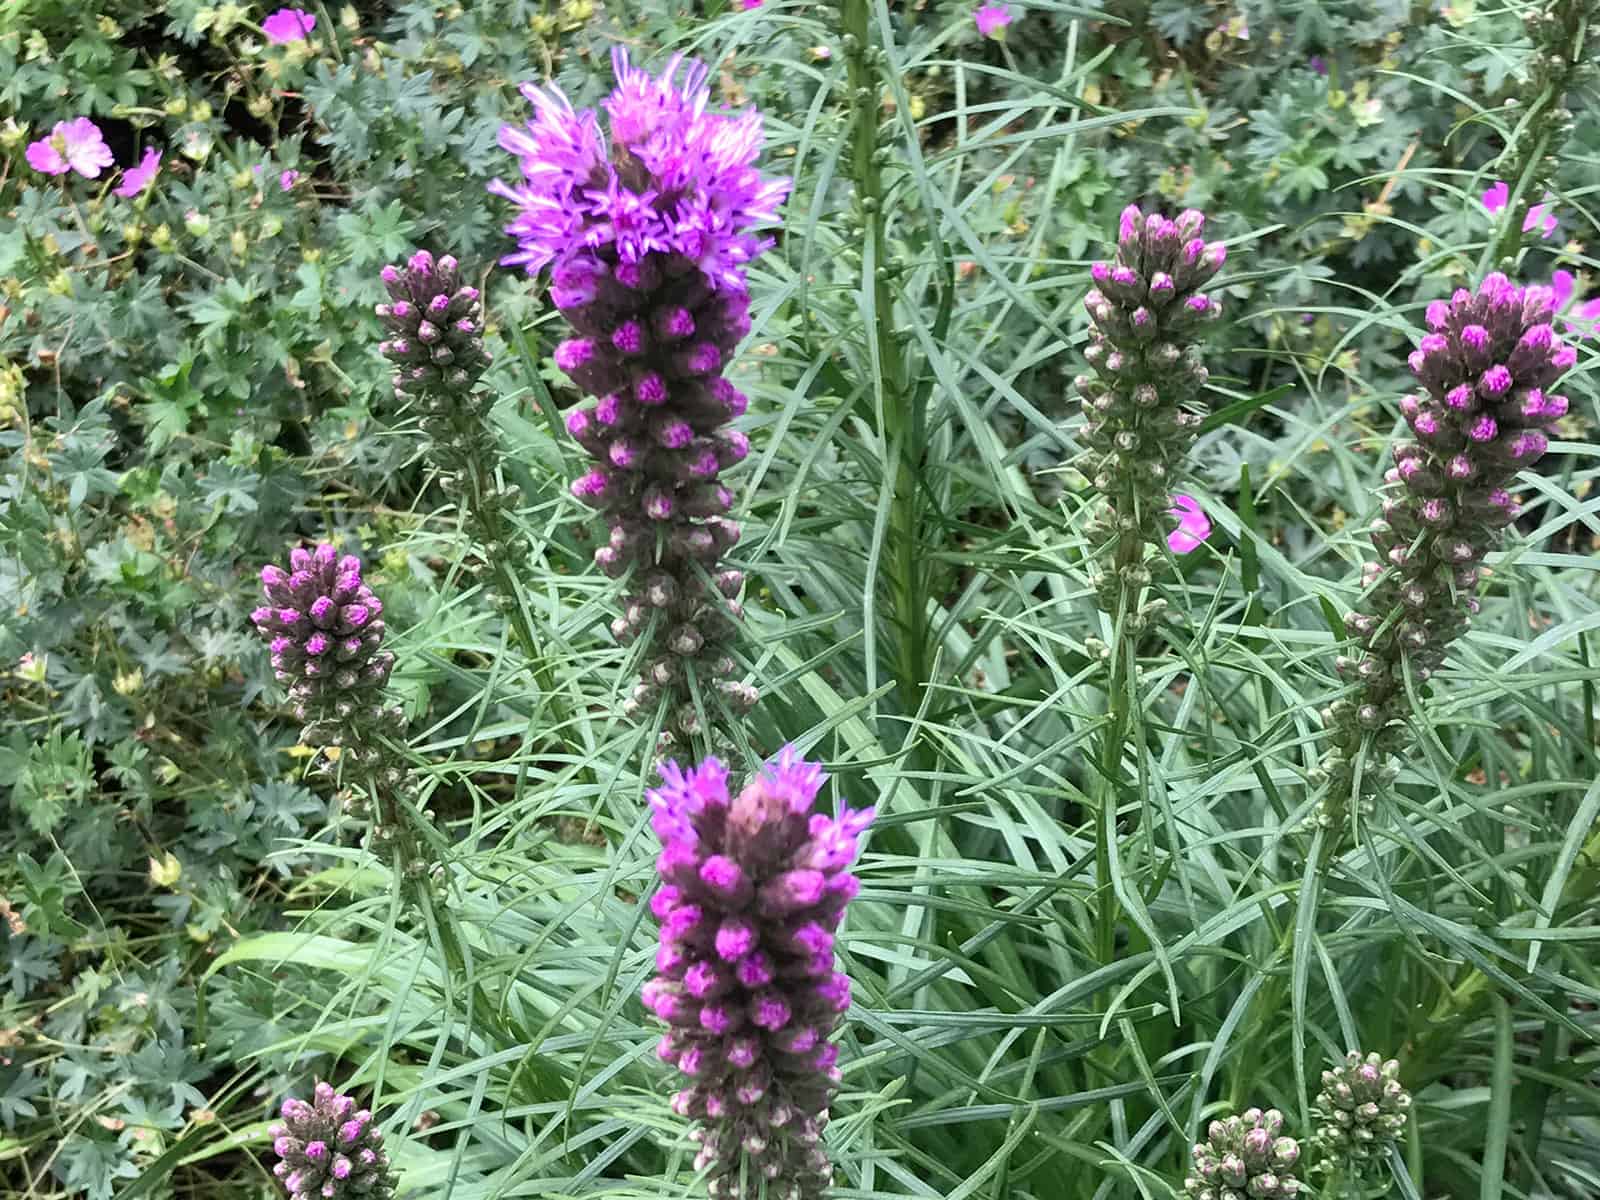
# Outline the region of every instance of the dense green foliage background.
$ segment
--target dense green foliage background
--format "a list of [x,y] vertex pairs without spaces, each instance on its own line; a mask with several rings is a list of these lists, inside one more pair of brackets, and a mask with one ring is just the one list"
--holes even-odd
[[[751,678],[763,689],[740,767],[797,740],[830,764],[837,795],[882,811],[841,951],[858,986],[833,1137],[843,1194],[1000,1199],[1164,1195],[1208,1106],[1272,1102],[1300,1121],[1321,1062],[1356,1045],[1402,1055],[1419,1104],[1397,1196],[1594,1196],[1600,1189],[1596,845],[1595,341],[1582,349],[1565,440],[1524,490],[1530,513],[1491,581],[1477,626],[1433,688],[1401,786],[1328,872],[1305,868],[1316,707],[1335,691],[1329,618],[1348,607],[1422,304],[1484,273],[1502,224],[1478,199],[1515,152],[1532,51],[1515,4],[1289,0],[1025,5],[1004,44],[978,38],[967,3],[873,3],[889,261],[867,264],[837,19],[811,5],[507,0],[323,6],[309,43],[266,47],[257,9],[228,4],[0,0],[0,897],[0,1188],[13,1195],[269,1195],[258,1161],[268,1109],[316,1076],[355,1081],[389,1122],[406,1186],[436,1197],[692,1195],[688,1152],[636,993],[651,961],[648,735],[618,715],[629,663],[606,633],[612,587],[590,568],[591,520],[565,493],[579,460],[556,415],[576,394],[547,357],[560,332],[534,281],[495,268],[506,214],[483,185],[515,169],[494,136],[525,109],[514,85],[551,76],[581,105],[609,88],[608,47],[690,51],[716,64],[723,99],[767,114],[770,170],[796,177],[779,245],[754,271],[756,328],[738,368],[756,451],[740,476]],[[1109,895],[1090,870],[1087,743],[1106,704],[1084,639],[1105,635],[1085,579],[1082,480],[1070,467],[1086,267],[1132,200],[1208,209],[1231,254],[1194,484],[1218,531],[1165,585],[1175,619],[1143,644],[1142,796],[1124,812]],[[436,836],[433,904],[404,904],[385,860],[362,851],[338,781],[311,775],[247,621],[257,567],[299,539],[332,536],[369,559],[395,640],[416,772]],[[481,565],[376,352],[377,269],[420,246],[457,255],[485,284],[506,482],[521,490],[526,610],[546,653],[527,661],[481,585]],[[1517,272],[1532,283],[1563,267],[1594,291],[1600,123],[1585,105],[1548,178],[1560,233],[1525,237]],[[97,182],[30,171],[24,145],[74,115],[93,116],[124,167],[152,144],[166,153],[156,186],[130,201]]]

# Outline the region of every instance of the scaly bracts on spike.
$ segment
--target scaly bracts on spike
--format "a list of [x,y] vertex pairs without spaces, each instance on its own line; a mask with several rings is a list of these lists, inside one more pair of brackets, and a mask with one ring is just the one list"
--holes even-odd
[[280,1123],[269,1127],[274,1152],[280,1160],[272,1170],[293,1200],[337,1200],[342,1197],[387,1200],[395,1194],[396,1179],[383,1148],[383,1136],[374,1126],[372,1112],[358,1108],[351,1097],[337,1092],[326,1082],[316,1083],[312,1103],[293,1098],[283,1101]]
[[368,722],[396,719],[383,705],[384,691],[395,656],[382,648],[385,632],[382,604],[362,579],[360,558],[339,554],[334,546],[323,542],[312,550],[297,548],[291,551],[288,571],[273,564],[262,568],[260,577],[267,604],[256,608],[250,617],[258,632],[268,643],[275,676],[286,687],[296,718],[307,724],[303,739],[309,745],[346,745],[363,740],[351,734]]
[[[1339,657],[1335,666],[1356,690],[1322,712],[1332,744],[1315,781],[1328,783],[1318,820],[1336,826],[1353,796],[1364,809],[1393,772],[1387,760],[1403,748],[1407,670],[1418,687],[1427,681],[1478,607],[1471,595],[1479,580],[1480,564],[1518,512],[1508,489],[1518,471],[1536,462],[1547,450],[1550,432],[1568,409],[1568,398],[1549,390],[1576,360],[1575,350],[1560,341],[1552,326],[1554,295],[1547,287],[1517,287],[1501,274],[1492,274],[1473,293],[1464,289],[1427,307],[1428,332],[1408,361],[1423,390],[1400,401],[1401,411],[1416,438],[1395,445],[1381,517],[1370,530],[1378,558],[1362,568],[1366,593],[1359,608],[1346,617],[1346,628],[1361,646],[1358,655]],[[1355,766],[1360,748],[1370,734],[1376,754],[1357,785]]]
[[1207,1141],[1193,1145],[1193,1173],[1185,1179],[1185,1193],[1193,1200],[1287,1200],[1300,1194],[1301,1185],[1294,1172],[1301,1151],[1296,1139],[1282,1135],[1283,1115],[1275,1109],[1263,1110],[1252,1108],[1240,1114],[1209,1123]]
[[1226,261],[1225,247],[1200,237],[1206,216],[1190,209],[1171,219],[1130,206],[1122,213],[1115,262],[1096,262],[1090,270],[1095,285],[1084,300],[1092,322],[1086,357],[1094,373],[1079,376],[1075,382],[1087,421],[1083,435],[1089,453],[1086,473],[1106,504],[1090,532],[1110,538],[1109,563],[1097,583],[1102,609],[1115,613],[1121,595],[1136,596],[1150,579],[1145,549],[1157,547],[1166,536],[1172,491],[1202,418],[1194,403],[1209,374],[1201,362],[1200,329],[1220,314],[1219,300],[1202,290]]
[[698,1168],[714,1167],[709,1190],[714,1200],[754,1200],[738,1193],[741,1155],[748,1156],[753,1187],[766,1180],[769,1200],[815,1200],[831,1180],[831,1168],[821,1137],[838,1076],[838,1048],[828,1040],[850,1003],[850,979],[833,968],[835,932],[859,885],[849,870],[873,810],[847,811],[837,818],[811,812],[824,778],[818,765],[801,760],[790,746],[730,800],[726,767],[713,757],[686,773],[670,762],[662,768],[663,785],[650,793],[654,827],[663,844],[658,866],[663,885],[651,903],[661,927],[656,977],[644,988],[644,1005],[670,1026],[658,1052],[690,1079],[673,1100],[674,1111],[697,1121]]
[[727,649],[737,629],[741,575],[717,567],[740,533],[721,474],[746,457],[749,442],[728,424],[744,412],[748,401],[721,373],[749,326],[745,265],[771,243],[752,230],[774,218],[789,182],[761,179],[754,165],[762,140],[760,115],[750,112],[734,117],[710,113],[706,67],[674,57],[660,77],[638,70],[620,49],[613,56],[618,85],[604,105],[609,118],[609,150],[595,111],[576,112],[557,90],[523,86],[536,114],[529,124],[501,130],[501,146],[519,157],[524,182],[513,187],[496,180],[490,190],[518,204],[519,214],[507,228],[520,248],[504,260],[535,272],[551,267],[551,298],[575,332],[555,350],[556,363],[594,402],[569,413],[567,428],[596,464],[571,486],[575,496],[604,515],[610,535],[594,556],[604,573],[631,581],[613,632],[623,644],[649,639],[632,713],[669,700],[668,730],[700,732],[691,671],[706,704],[715,695],[736,714],[754,705],[754,690],[731,679],[736,666]]
[[[499,484],[497,470],[499,451],[489,419],[495,396],[477,387],[492,358],[483,343],[483,320],[479,290],[462,282],[458,261],[448,255],[436,258],[427,251],[417,251],[404,265],[386,265],[380,274],[391,301],[377,306],[376,315],[392,337],[380,344],[380,352],[393,363],[395,393],[421,410],[421,426],[431,443],[432,457],[441,468],[438,483],[461,497],[462,506],[481,554],[481,570],[494,577],[496,601],[503,609],[512,610],[517,603],[509,571],[517,550],[518,530],[507,517],[521,498],[516,488]],[[527,636],[524,650],[531,655],[538,653]]]
[[1399,1081],[1400,1063],[1393,1059],[1384,1061],[1380,1054],[1351,1051],[1341,1066],[1321,1073],[1322,1086],[1313,1103],[1312,1116],[1317,1123],[1315,1142],[1320,1173],[1342,1168],[1360,1173],[1377,1164],[1392,1145],[1404,1134],[1413,1098]]

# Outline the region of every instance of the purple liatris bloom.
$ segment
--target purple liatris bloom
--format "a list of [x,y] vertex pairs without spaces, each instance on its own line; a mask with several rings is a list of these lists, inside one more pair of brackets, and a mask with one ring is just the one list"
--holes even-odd
[[303,1200],[337,1200],[340,1196],[387,1200],[394,1195],[396,1179],[383,1148],[383,1136],[374,1126],[372,1112],[358,1108],[351,1097],[337,1092],[326,1082],[316,1083],[311,1103],[290,1097],[281,1106],[281,1122],[269,1127],[274,1152],[280,1160],[272,1170],[290,1196]]
[[462,397],[471,392],[491,360],[482,340],[483,329],[479,289],[462,283],[456,258],[446,255],[437,259],[426,251],[418,251],[403,265],[385,265],[380,275],[391,302],[377,305],[375,313],[392,337],[379,345],[380,352],[394,364],[394,386],[399,395],[411,397]]
[[87,178],[97,178],[103,170],[113,165],[114,160],[111,150],[105,143],[100,128],[88,117],[79,117],[69,121],[57,122],[49,136],[29,144],[26,150],[26,160],[37,171],[53,175],[61,174],[71,170]]
[[[1368,589],[1359,610],[1346,617],[1346,628],[1361,645],[1361,654],[1336,660],[1340,674],[1356,685],[1356,693],[1323,711],[1334,747],[1320,769],[1331,779],[1321,819],[1331,824],[1353,793],[1355,753],[1369,733],[1381,758],[1403,749],[1402,721],[1407,707],[1406,672],[1419,684],[1427,681],[1478,606],[1471,595],[1479,580],[1481,562],[1518,511],[1509,489],[1518,471],[1535,463],[1546,451],[1552,430],[1569,408],[1568,398],[1550,390],[1577,356],[1553,331],[1554,294],[1549,287],[1518,287],[1499,273],[1486,277],[1475,293],[1463,289],[1427,307],[1428,329],[1408,362],[1422,390],[1401,400],[1400,409],[1416,438],[1396,444],[1381,516],[1370,531],[1378,559],[1365,565],[1362,579]],[[1358,798],[1364,806],[1374,790],[1369,770]]]
[[1312,1106],[1312,1118],[1317,1121],[1316,1147],[1321,1159],[1318,1170],[1330,1170],[1337,1167],[1359,1168],[1382,1156],[1404,1132],[1412,1104],[1412,1097],[1399,1081],[1400,1063],[1393,1059],[1385,1061],[1380,1054],[1352,1051],[1341,1066],[1321,1073],[1321,1088]]
[[324,543],[312,550],[292,549],[288,571],[272,565],[261,568],[261,581],[267,603],[253,611],[250,618],[271,649],[271,661],[277,680],[286,685],[296,716],[316,732],[314,741],[339,742],[349,724],[382,715],[381,700],[395,657],[381,648],[385,633],[381,603],[362,579],[360,559],[352,555],[340,556],[332,545]]
[[[1148,580],[1144,549],[1168,537],[1166,514],[1177,506],[1181,519],[1185,511],[1170,493],[1203,417],[1190,409],[1209,375],[1200,358],[1199,329],[1220,314],[1219,301],[1203,289],[1226,261],[1225,247],[1200,237],[1206,217],[1195,209],[1171,219],[1130,206],[1121,213],[1116,259],[1091,266],[1092,287],[1085,300],[1092,326],[1084,354],[1094,373],[1078,376],[1075,382],[1085,416],[1086,472],[1106,504],[1091,532],[1111,539],[1111,564],[1096,585],[1103,608],[1115,612],[1120,593],[1136,593]],[[1196,533],[1200,524],[1191,517],[1179,529]]]
[[788,746],[731,800],[726,767],[714,757],[685,773],[673,762],[662,767],[663,785],[649,794],[655,830],[663,843],[658,868],[663,884],[651,903],[661,927],[656,977],[643,989],[644,1005],[669,1025],[658,1052],[690,1081],[673,1099],[674,1110],[699,1122],[697,1169],[714,1168],[709,1191],[713,1199],[737,1197],[741,1155],[749,1156],[751,1180],[765,1179],[771,1200],[815,1200],[831,1180],[831,1168],[821,1138],[838,1075],[836,1046],[828,1040],[850,1003],[850,978],[833,968],[833,946],[844,909],[860,887],[849,870],[874,810],[847,811],[837,818],[811,812],[825,775]]
[[735,665],[722,647],[736,629],[741,575],[714,569],[741,531],[727,515],[734,501],[720,474],[747,456],[748,440],[727,425],[745,411],[747,399],[722,373],[749,324],[745,266],[771,243],[753,230],[773,219],[790,183],[763,179],[754,166],[763,140],[758,113],[727,116],[709,112],[708,69],[675,56],[660,77],[640,71],[620,48],[612,54],[618,85],[606,101],[607,134],[594,110],[576,112],[558,90],[522,87],[536,114],[525,126],[502,128],[499,143],[519,159],[524,181],[514,186],[496,180],[490,188],[520,208],[508,229],[520,247],[503,261],[535,272],[551,267],[550,297],[576,333],[555,348],[555,363],[595,402],[568,413],[567,428],[592,459],[594,467],[571,485],[575,496],[604,514],[610,533],[594,560],[611,577],[630,575],[633,583],[613,632],[625,644],[649,632],[651,640],[634,706],[652,705],[665,691],[676,702],[670,723],[684,733],[696,729],[691,670],[737,710],[754,703],[753,690],[727,680]]
[[977,7],[974,13],[974,19],[977,30],[982,37],[998,39],[1005,37],[1005,29],[1013,20],[1008,4],[984,4]]
[[1279,1111],[1254,1109],[1209,1123],[1206,1141],[1192,1146],[1193,1172],[1185,1180],[1185,1193],[1193,1200],[1287,1200],[1301,1193],[1301,1184],[1294,1172],[1301,1151],[1296,1139],[1280,1135],[1285,1121]]

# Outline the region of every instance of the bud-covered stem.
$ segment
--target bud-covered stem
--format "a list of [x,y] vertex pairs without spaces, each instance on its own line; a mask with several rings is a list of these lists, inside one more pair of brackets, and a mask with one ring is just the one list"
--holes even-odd
[[1351,803],[1362,812],[1398,772],[1392,761],[1403,748],[1412,691],[1426,684],[1479,606],[1472,594],[1480,580],[1481,564],[1518,512],[1509,489],[1518,471],[1536,462],[1547,450],[1549,434],[1568,410],[1568,397],[1547,391],[1576,360],[1576,353],[1554,334],[1554,296],[1548,287],[1516,287],[1502,274],[1492,274],[1473,293],[1464,289],[1427,307],[1428,332],[1408,360],[1422,390],[1401,400],[1400,409],[1417,440],[1395,444],[1380,516],[1370,530],[1377,558],[1363,566],[1363,603],[1345,619],[1360,653],[1338,656],[1334,666],[1353,688],[1321,713],[1330,745],[1311,782],[1326,785],[1317,821],[1335,834],[1323,842],[1324,863],[1337,852]]
[[1600,4],[1593,0],[1554,0],[1528,7],[1523,19],[1534,47],[1527,85],[1518,89],[1519,96],[1533,95],[1532,101],[1519,111],[1518,120],[1495,172],[1501,178],[1518,180],[1512,199],[1505,207],[1501,232],[1489,245],[1479,269],[1514,258],[1521,244],[1527,216],[1540,199],[1558,167],[1560,151],[1574,127],[1574,115],[1566,106],[1566,100],[1594,78],[1597,70],[1594,43],[1600,23]]

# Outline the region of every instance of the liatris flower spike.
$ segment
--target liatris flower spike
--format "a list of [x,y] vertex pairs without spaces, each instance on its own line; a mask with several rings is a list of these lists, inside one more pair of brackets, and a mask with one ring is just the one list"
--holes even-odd
[[[1546,452],[1551,431],[1568,410],[1568,398],[1549,390],[1576,359],[1576,352],[1557,337],[1552,326],[1554,295],[1549,287],[1516,287],[1503,274],[1492,274],[1473,293],[1464,289],[1427,307],[1428,330],[1408,361],[1423,390],[1402,400],[1399,407],[1417,440],[1397,443],[1382,515],[1370,531],[1379,560],[1365,564],[1363,578],[1369,589],[1359,610],[1348,615],[1346,627],[1362,648],[1358,657],[1340,657],[1334,665],[1358,690],[1323,711],[1333,745],[1313,782],[1329,781],[1320,821],[1335,824],[1353,793],[1356,752],[1370,732],[1381,760],[1400,751],[1403,743],[1401,720],[1407,708],[1406,667],[1418,684],[1426,682],[1478,607],[1471,594],[1479,579],[1481,562],[1518,511],[1508,489],[1518,471],[1533,464]],[[1358,800],[1365,807],[1388,767],[1364,775]]]
[[811,812],[825,775],[788,747],[731,801],[726,768],[713,757],[686,773],[670,762],[662,768],[663,786],[649,793],[654,827],[663,842],[658,867],[663,883],[651,906],[661,925],[657,975],[643,990],[644,1005],[669,1025],[658,1052],[690,1078],[673,1099],[674,1110],[699,1122],[697,1169],[713,1168],[709,1191],[714,1200],[738,1197],[741,1153],[750,1157],[750,1179],[766,1179],[768,1200],[815,1200],[830,1183],[831,1167],[821,1140],[836,1083],[838,1048],[827,1040],[850,1003],[850,978],[833,969],[833,942],[844,911],[860,885],[848,871],[874,810],[847,811],[837,818]]
[[290,1196],[300,1200],[336,1200],[342,1196],[387,1200],[394,1195],[396,1180],[383,1147],[383,1136],[374,1126],[371,1111],[357,1108],[352,1097],[337,1092],[326,1082],[316,1083],[311,1104],[291,1097],[281,1107],[282,1122],[269,1127],[274,1153],[281,1159],[272,1170]]
[[1226,261],[1225,247],[1200,236],[1206,217],[1193,209],[1171,219],[1130,206],[1121,214],[1116,261],[1095,263],[1090,270],[1094,285],[1085,300],[1092,324],[1085,357],[1094,371],[1075,380],[1087,422],[1083,434],[1089,457],[1087,473],[1108,507],[1091,531],[1115,539],[1113,562],[1098,584],[1103,608],[1114,612],[1120,591],[1136,593],[1148,580],[1144,549],[1167,537],[1167,512],[1174,507],[1171,492],[1202,417],[1188,408],[1209,375],[1200,358],[1198,327],[1220,315],[1220,302],[1202,289]]
[[675,56],[658,78],[635,68],[620,48],[612,56],[618,84],[604,105],[609,118],[609,152],[594,111],[575,112],[559,92],[523,86],[536,114],[525,127],[504,127],[499,142],[519,158],[524,181],[513,187],[496,180],[491,189],[521,209],[508,228],[520,247],[503,261],[537,272],[551,266],[551,298],[578,334],[555,348],[556,365],[597,402],[569,413],[567,428],[596,464],[571,487],[576,496],[605,515],[610,535],[595,553],[596,565],[613,578],[632,574],[633,583],[613,632],[624,645],[653,630],[651,645],[667,647],[647,657],[632,709],[653,705],[665,691],[673,703],[671,725],[690,733],[697,725],[688,670],[719,683],[721,698],[738,712],[754,704],[754,691],[728,679],[735,666],[723,647],[735,631],[740,573],[715,571],[719,558],[739,539],[739,526],[726,517],[734,499],[719,477],[748,454],[748,440],[727,424],[745,411],[748,399],[721,374],[733,350],[749,328],[745,266],[771,243],[752,230],[773,219],[790,183],[762,179],[754,166],[762,141],[760,115],[723,116],[709,112],[708,69]]
[[354,733],[370,721],[399,719],[398,711],[382,708],[383,691],[394,663],[394,654],[381,648],[385,632],[381,603],[362,579],[360,559],[352,555],[340,556],[334,546],[324,543],[312,550],[292,549],[288,571],[272,564],[261,569],[261,580],[267,604],[255,609],[250,616],[259,634],[269,642],[276,679],[286,685],[297,718],[307,723],[306,744],[341,744],[362,739]]
[[1316,1145],[1324,1172],[1340,1165],[1361,1169],[1386,1153],[1389,1146],[1404,1133],[1413,1099],[1399,1081],[1400,1063],[1393,1059],[1384,1062],[1379,1054],[1351,1051],[1342,1066],[1321,1073],[1322,1086],[1313,1104],[1312,1115],[1317,1122]]
[[1301,1151],[1297,1140],[1281,1135],[1283,1116],[1279,1111],[1254,1109],[1209,1124],[1207,1141],[1193,1145],[1194,1172],[1185,1179],[1185,1193],[1193,1200],[1284,1200],[1299,1195],[1302,1187],[1294,1172]]
[[386,265],[380,275],[391,302],[376,306],[376,315],[393,337],[380,344],[380,352],[395,364],[394,385],[399,395],[434,400],[437,408],[470,395],[491,359],[482,342],[483,329],[479,290],[462,283],[456,258],[447,255],[437,259],[426,251],[416,252],[404,266]]

